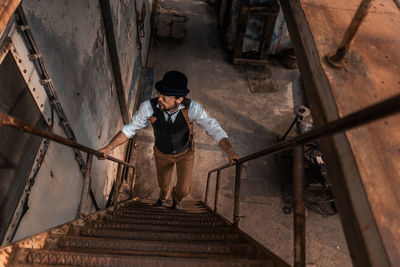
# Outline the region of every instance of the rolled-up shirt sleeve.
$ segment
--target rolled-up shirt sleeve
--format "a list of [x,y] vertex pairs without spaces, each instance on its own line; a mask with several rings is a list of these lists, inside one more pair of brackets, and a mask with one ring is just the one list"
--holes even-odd
[[195,102],[192,100],[189,110],[189,114],[188,114],[190,119],[198,124],[214,141],[216,145],[218,145],[220,140],[224,138],[228,138],[228,137],[227,133],[223,130],[217,120],[209,116],[208,115],[204,109],[200,104]]
[[140,105],[138,110],[129,123],[123,126],[122,131],[127,137],[128,138],[130,138],[136,134],[137,130],[147,127],[149,123],[148,120],[152,115],[153,114],[153,110],[152,108],[149,100],[145,101]]

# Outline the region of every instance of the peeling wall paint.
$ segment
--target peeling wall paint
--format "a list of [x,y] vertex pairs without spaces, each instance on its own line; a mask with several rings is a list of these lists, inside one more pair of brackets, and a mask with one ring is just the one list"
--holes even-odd
[[[79,1],[57,0],[31,0],[23,2],[22,6],[26,14],[30,27],[65,113],[76,136],[78,142],[95,149],[103,147],[123,126],[107,45],[99,1],[83,0]],[[75,218],[80,200],[83,178],[73,154],[72,149],[50,142],[49,148],[33,188],[29,202],[29,209],[22,220],[14,240],[20,239],[51,227],[58,225]],[[145,36],[141,38],[143,48],[140,52],[137,46],[135,5],[133,1],[126,0],[122,1],[110,0],[111,4],[116,40],[125,92],[130,105],[134,100],[143,60],[147,57],[147,48],[150,37],[150,18],[152,1],[137,1],[146,4]],[[112,185],[117,173],[117,163],[94,159],[92,170],[92,188],[100,208],[104,208]],[[122,146],[112,152],[113,157],[124,158],[126,147]],[[53,131],[63,136],[62,129],[55,123]],[[81,154],[86,158],[85,152]]]

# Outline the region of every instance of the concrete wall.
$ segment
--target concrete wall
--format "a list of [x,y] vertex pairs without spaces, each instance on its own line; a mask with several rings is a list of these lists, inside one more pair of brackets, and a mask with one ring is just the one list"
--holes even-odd
[[[79,143],[97,149],[103,147],[123,126],[109,55],[99,1],[87,0],[76,1],[60,0],[25,0],[22,5],[27,17],[29,25],[67,117]],[[29,202],[29,209],[22,220],[14,240],[17,240],[59,224],[75,219],[81,195],[83,177],[71,149],[51,142],[42,166],[32,190]],[[142,2],[146,5],[145,35],[142,39],[143,50],[139,51],[137,46],[135,5],[133,1],[126,1],[111,0],[112,16],[124,87],[127,101],[130,95],[131,103],[127,103],[132,107],[142,64],[140,57],[146,59],[150,33],[149,26],[152,2],[147,0],[137,1],[139,13]],[[100,208],[104,207],[113,182],[116,176],[117,164],[111,162],[94,159],[92,173],[92,188]],[[112,156],[123,159],[126,147],[121,147],[113,151]],[[55,120],[54,132],[65,135]],[[81,154],[86,158],[86,153]]]

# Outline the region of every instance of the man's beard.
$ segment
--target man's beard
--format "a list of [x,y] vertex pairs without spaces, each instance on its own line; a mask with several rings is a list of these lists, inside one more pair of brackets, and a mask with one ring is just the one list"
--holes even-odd
[[165,111],[169,111],[174,109],[178,107],[179,104],[175,101],[174,104],[174,106],[168,109],[166,109],[166,106],[164,104],[160,103],[159,104],[160,110]]

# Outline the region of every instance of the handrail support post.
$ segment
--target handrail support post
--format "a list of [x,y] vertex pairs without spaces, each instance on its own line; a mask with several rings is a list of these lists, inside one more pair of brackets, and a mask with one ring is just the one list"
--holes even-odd
[[211,172],[209,172],[207,178],[206,190],[205,191],[204,203],[207,205],[208,199],[209,186],[210,180]]
[[236,167],[235,184],[234,207],[233,222],[233,226],[234,224],[237,228],[239,226],[240,216],[239,217],[240,211],[240,201],[241,181],[241,174],[242,164],[237,164]]
[[218,209],[219,194],[220,188],[220,174],[221,170],[219,170],[217,171],[216,184],[215,196],[214,203],[214,213],[217,213]]
[[81,218],[82,217],[86,214],[88,206],[88,200],[90,188],[90,179],[92,164],[93,155],[89,153],[87,153],[86,166],[85,170],[84,175],[82,190],[81,197],[81,201],[78,209],[77,218]]
[[294,209],[294,267],[305,267],[305,196],[304,198],[305,190],[305,182],[304,159],[304,148],[303,144],[299,144],[294,146],[293,157],[293,187]]

